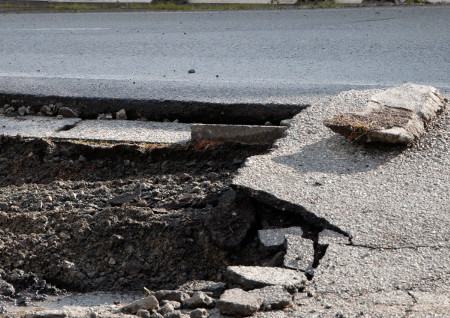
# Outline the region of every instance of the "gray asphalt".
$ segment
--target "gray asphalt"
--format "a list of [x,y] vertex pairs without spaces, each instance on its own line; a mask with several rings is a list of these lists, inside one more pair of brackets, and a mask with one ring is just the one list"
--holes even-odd
[[[329,94],[353,88],[375,88],[411,82],[436,86],[444,92],[450,91],[450,6],[421,6],[417,7],[394,7],[298,10],[279,10],[208,12],[128,12],[78,13],[9,13],[0,15],[0,92],[69,96],[211,101],[296,103],[303,94]],[[196,69],[196,74],[188,74],[188,69]]]

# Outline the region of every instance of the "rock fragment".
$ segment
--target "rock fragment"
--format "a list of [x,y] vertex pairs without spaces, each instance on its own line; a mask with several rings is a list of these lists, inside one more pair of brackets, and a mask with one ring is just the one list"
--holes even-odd
[[304,273],[290,269],[274,267],[243,266],[229,266],[227,269],[226,276],[231,282],[240,286],[246,290],[265,287],[265,286],[278,285],[283,287],[290,292],[295,292],[305,285],[305,277]]
[[78,118],[79,116],[78,112],[68,107],[61,107],[59,110],[58,115],[60,115],[64,117],[65,118]]
[[197,291],[191,297],[187,299],[183,302],[183,306],[187,308],[210,308],[214,307],[214,299],[210,297],[203,292],[201,291]]
[[15,289],[13,285],[1,279],[0,280],[0,295],[7,296],[11,296],[15,294]]
[[262,302],[261,298],[255,295],[253,295],[241,289],[236,288],[225,291],[220,298],[217,303],[217,307],[221,314],[230,315],[241,317],[246,316],[250,316],[256,313],[260,307]]
[[294,235],[286,235],[285,248],[286,246],[286,253],[283,264],[285,267],[300,270],[304,272],[311,272],[314,259],[314,250],[313,241]]
[[122,109],[117,112],[116,113],[116,119],[119,120],[127,120],[127,117],[125,109]]
[[269,310],[282,309],[287,307],[292,306],[293,302],[292,301],[292,297],[283,287],[279,286],[268,286],[261,289],[256,289],[248,292],[262,299],[262,303],[261,308],[263,310]]
[[302,236],[303,234],[301,227],[291,227],[287,228],[270,229],[262,230],[258,230],[258,237],[260,241],[265,247],[269,248],[282,246],[285,241],[285,235],[290,234],[295,235]]
[[445,110],[446,104],[444,99],[436,88],[429,86],[417,85],[408,83],[401,86],[387,89],[384,91],[371,97],[367,104],[366,108],[363,112],[353,113],[338,114],[331,118],[325,120],[324,124],[333,131],[343,135],[349,139],[361,142],[377,142],[391,144],[411,144],[417,140],[425,134],[427,125],[442,112]]
[[194,310],[190,313],[190,317],[193,318],[205,318],[209,317],[209,314],[207,310],[203,308],[199,308],[195,310]]

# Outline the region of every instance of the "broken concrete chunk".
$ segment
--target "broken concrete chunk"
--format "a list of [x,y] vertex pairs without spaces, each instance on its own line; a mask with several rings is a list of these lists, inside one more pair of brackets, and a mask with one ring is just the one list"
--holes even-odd
[[288,228],[280,228],[276,229],[258,230],[258,236],[261,243],[266,247],[277,247],[283,245],[285,240],[285,234],[289,234],[301,236],[303,235],[303,230],[299,227],[290,227]]
[[156,297],[158,301],[167,300],[176,301],[180,303],[183,303],[187,298],[188,300],[189,296],[187,293],[181,291],[169,290],[162,290],[152,293],[152,295]]
[[305,275],[301,272],[289,269],[274,267],[243,266],[242,266],[228,266],[226,274],[227,278],[233,283],[238,285],[247,290],[274,285],[280,285],[290,292],[294,292],[303,287],[305,283]]
[[318,243],[322,245],[337,244],[349,244],[349,237],[346,236],[342,234],[328,229],[323,229],[318,235]]
[[314,250],[313,241],[294,235],[286,235],[285,237],[286,241],[285,242],[286,252],[283,265],[286,267],[303,271],[304,272],[311,272],[314,259]]
[[191,297],[187,299],[183,302],[183,306],[186,308],[210,308],[214,307],[214,299],[210,297],[203,292],[201,291],[197,291]]
[[424,86],[407,83],[401,86],[388,89],[371,97],[364,112],[352,113],[338,114],[331,118],[325,120],[324,124],[333,131],[346,136],[349,140],[353,140],[361,142],[378,142],[392,144],[411,144],[425,134],[425,129],[428,123],[445,110],[446,104],[445,100],[440,94],[438,89],[430,86]]
[[260,307],[262,303],[262,299],[243,290],[238,288],[234,289],[226,290],[222,295],[217,303],[217,307],[221,314],[228,315],[239,316],[237,317],[250,316],[255,314]]
[[251,294],[261,298],[262,302],[261,309],[263,310],[267,310],[282,309],[288,307],[292,305],[292,297],[283,287],[279,286],[268,286],[261,289],[256,289],[248,292]]
[[136,314],[139,309],[148,310],[157,309],[159,305],[159,303],[155,296],[149,296],[144,298],[143,298],[124,306],[119,310],[123,313],[132,314]]

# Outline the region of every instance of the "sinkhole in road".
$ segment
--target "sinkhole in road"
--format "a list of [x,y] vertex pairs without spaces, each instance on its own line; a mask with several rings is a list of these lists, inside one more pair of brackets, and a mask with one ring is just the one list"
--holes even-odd
[[197,280],[222,281],[227,265],[280,266],[283,260],[283,248],[267,249],[258,240],[258,229],[301,226],[306,237],[317,241],[317,233],[323,228],[312,225],[297,215],[292,217],[230,186],[232,178],[247,157],[265,152],[269,147],[215,142],[198,142],[176,145],[59,141],[0,136],[0,279],[14,286],[16,292],[2,295],[2,300],[27,299],[31,301],[65,290],[86,292],[96,290],[108,291],[154,289],[173,289],[188,281]]

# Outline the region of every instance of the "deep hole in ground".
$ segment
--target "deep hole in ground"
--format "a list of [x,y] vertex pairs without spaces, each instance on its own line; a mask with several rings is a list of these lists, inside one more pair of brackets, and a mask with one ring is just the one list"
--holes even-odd
[[283,250],[262,248],[257,236],[257,230],[301,225],[305,237],[317,241],[317,234],[323,227],[309,225],[301,215],[280,213],[280,209],[230,187],[231,180],[246,157],[267,151],[267,146],[253,146],[234,144],[201,142],[167,146],[148,144],[60,141],[0,137],[0,278],[14,286],[15,293],[1,295],[5,299],[17,299],[27,294],[33,300],[39,300],[42,294],[56,294],[60,288],[72,291],[114,290],[173,289],[190,280],[208,280],[221,281],[228,265],[282,266]]
[[8,94],[2,93],[0,97],[0,105],[6,110],[12,107],[9,116],[17,115],[19,107],[27,107],[27,114],[38,114],[45,105],[44,115],[57,115],[60,107],[68,107],[76,112],[81,119],[96,119],[99,114],[105,114],[110,113],[114,119],[116,113],[123,108],[126,112],[127,118],[133,120],[166,121],[178,121],[184,123],[229,124],[262,125],[268,122],[278,126],[282,120],[291,118],[310,105],[280,104],[245,103],[236,103],[232,104],[208,102],[168,100],[139,100],[133,99],[69,97],[53,96],[40,96],[21,94]]

